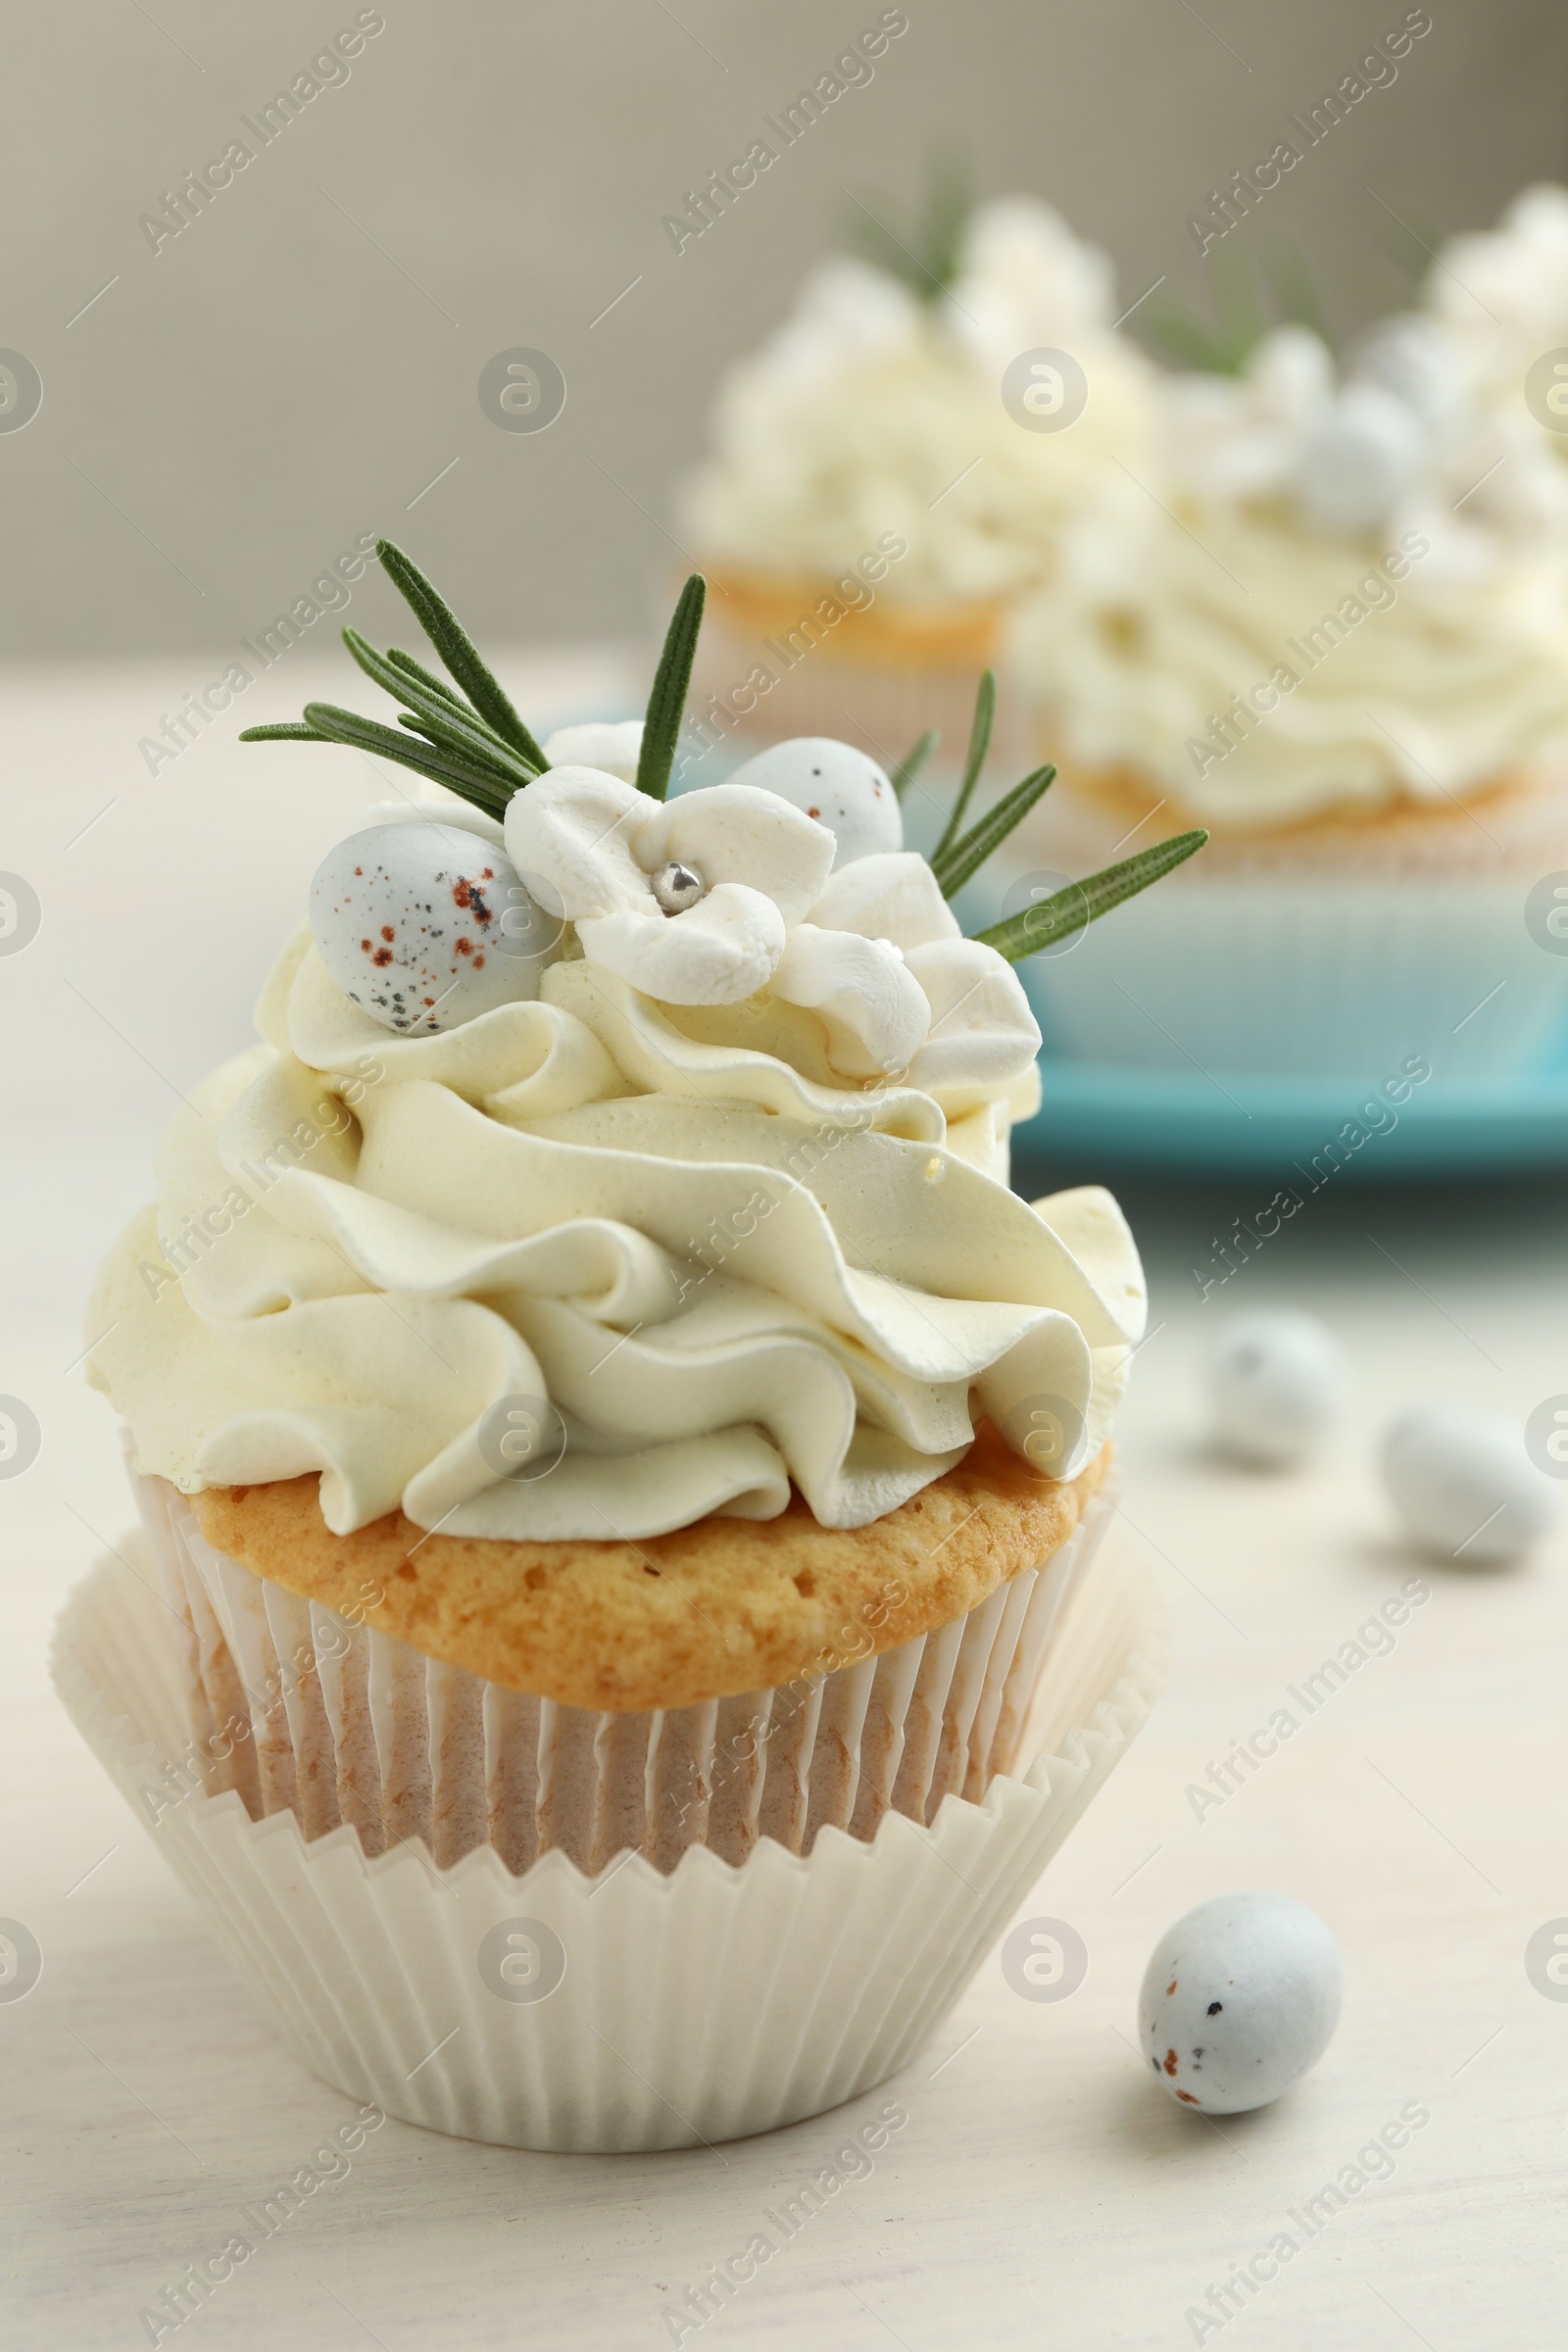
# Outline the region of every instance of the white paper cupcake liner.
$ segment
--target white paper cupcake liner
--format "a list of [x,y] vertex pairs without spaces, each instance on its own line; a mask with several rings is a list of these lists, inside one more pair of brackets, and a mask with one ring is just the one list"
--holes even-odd
[[[786,654],[726,623],[716,597],[708,606],[688,706],[691,726],[714,737],[714,763],[723,759],[718,743],[734,744],[736,758],[750,757],[761,744],[807,734],[856,741],[886,765],[902,760],[928,727],[937,730],[949,767],[961,760],[969,737],[982,663],[912,661],[906,663],[840,653],[827,638],[786,667]],[[989,771],[998,774],[1010,762],[1019,776],[1031,760],[1034,726],[1021,698],[1004,694],[999,700]],[[773,672],[775,682],[743,711],[736,702],[750,700],[744,685],[759,661]]]
[[488,1842],[515,1874],[557,1849],[591,1876],[630,1847],[665,1871],[697,1843],[738,1866],[763,1838],[804,1854],[829,1825],[866,1839],[890,1809],[926,1824],[949,1793],[980,1799],[998,1771],[1010,1769],[1060,1610],[1093,1557],[1109,1509],[1098,1495],[1066,1543],[1041,1568],[1014,1576],[966,1616],[904,1645],[788,1685],[673,1710],[601,1714],[504,1689],[289,1592],[215,1550],[204,1539],[188,1501],[163,1480],[133,1478],[137,1502],[185,1648],[192,1728],[210,1794],[232,1787],[254,1820],[290,1809],[310,1840],[349,1824],[370,1856],[416,1837],[442,1868]]
[[[1163,1632],[1145,1582],[1104,1553],[1055,1609],[1017,1746],[1032,1761],[1018,1779],[998,1772],[979,1803],[949,1790],[927,1826],[889,1804],[872,1838],[807,1815],[802,1853],[763,1834],[738,1868],[697,1842],[668,1870],[633,1847],[592,1877],[559,1844],[517,1876],[490,1841],[441,1867],[422,1828],[373,1856],[348,1822],[309,1839],[288,1802],[253,1820],[238,1787],[209,1794],[192,1734],[190,1656],[164,1596],[131,1560],[105,1560],[70,1599],[57,1631],[53,1671],[64,1704],[197,1899],[274,2030],[303,2064],[354,2096],[427,2128],[527,2148],[614,2151],[697,2144],[767,2130],[827,2109],[873,2086],[903,2066],[950,2004],[1147,1716],[1163,1668]],[[257,1787],[285,1785],[284,1741],[269,1717],[255,1745]]]
[[[1467,870],[1455,861],[1456,823],[1439,819],[1446,856],[1426,856],[1419,827],[1351,856],[1341,844],[1220,842],[1067,947],[1017,966],[1051,1049],[1082,1060],[1214,1072],[1328,1077],[1378,1086],[1415,1056],[1441,1078],[1477,1079],[1544,1063],[1568,1026],[1568,955],[1550,952],[1528,919],[1530,893],[1545,874],[1568,868],[1568,801],[1522,800],[1514,824],[1494,846],[1476,829]],[[1058,877],[1089,872],[1179,829],[1160,815],[1126,841],[1110,813],[1053,793],[992,877],[997,896],[1029,872]]]

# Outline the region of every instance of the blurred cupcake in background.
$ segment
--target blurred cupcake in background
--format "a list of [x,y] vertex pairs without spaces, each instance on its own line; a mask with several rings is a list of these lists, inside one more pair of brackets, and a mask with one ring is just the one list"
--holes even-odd
[[1453,324],[1429,313],[1387,318],[1335,361],[1322,336],[1298,323],[1265,332],[1233,365],[1160,379],[1157,467],[1137,507],[1121,500],[1078,520],[1054,577],[1017,615],[1011,654],[1063,776],[1018,848],[1046,873],[1077,874],[1144,842],[1148,823],[1202,823],[1214,836],[1202,866],[1122,926],[1110,971],[1098,940],[1030,972],[1048,1033],[1076,1056],[1152,1065],[1375,1077],[1415,1055],[1450,1077],[1527,1065],[1543,1054],[1563,1010],[1568,962],[1542,952],[1531,889],[1568,861],[1568,474],[1521,406],[1492,397]]
[[1447,330],[1478,392],[1511,415],[1522,410],[1537,426],[1552,434],[1556,457],[1568,464],[1568,188],[1540,182],[1522,191],[1510,204],[1494,230],[1454,236],[1441,248],[1422,292],[1422,309]]
[[692,715],[718,739],[739,725],[776,736],[843,733],[847,719],[880,755],[898,755],[927,725],[961,746],[980,673],[994,659],[1008,606],[1052,576],[1062,532],[1086,507],[1139,494],[1115,461],[1124,457],[1142,468],[1151,426],[1149,364],[1111,328],[1118,308],[1108,259],[1078,241],[1054,210],[1029,197],[972,206],[953,175],[934,181],[923,227],[901,241],[859,205],[851,220],[865,256],[826,259],[808,277],[789,318],[759,354],[736,367],[718,394],[711,453],[684,490],[681,535],[710,576],[710,619]]

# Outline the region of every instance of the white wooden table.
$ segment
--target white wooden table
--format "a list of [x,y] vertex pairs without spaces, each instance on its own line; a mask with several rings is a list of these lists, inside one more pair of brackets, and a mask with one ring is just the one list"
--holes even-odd
[[[1220,1184],[1131,1198],[1152,1267],[1155,1321],[1124,1418],[1125,1542],[1149,1554],[1166,1586],[1177,1629],[1176,1664],[1156,1716],[1025,1909],[1075,1925],[1090,1948],[1088,1981],[1061,2003],[1024,2001],[991,1961],[917,2065],[857,2109],[715,2152],[598,2160],[507,2153],[388,2124],[188,2322],[189,2339],[231,2348],[626,2347],[674,2341],[666,2317],[889,2094],[908,2113],[881,2155],[687,2343],[1001,2352],[1217,2343],[1279,2352],[1559,2348],[1563,2340],[1568,2010],[1527,1981],[1526,1939],[1568,1908],[1563,1838],[1568,1556],[1560,1531],[1525,1568],[1504,1572],[1414,1562],[1394,1542],[1370,1468],[1375,1432],[1397,1405],[1429,1396],[1528,1412],[1568,1386],[1568,1253],[1556,1186],[1427,1198],[1347,1190],[1311,1202],[1273,1256],[1231,1284],[1231,1303],[1299,1300],[1331,1320],[1356,1363],[1357,1403],[1320,1466],[1277,1479],[1232,1471],[1203,1452],[1197,1364],[1221,1295],[1200,1305],[1186,1270],[1256,1188]],[[179,679],[142,669],[8,688],[6,868],[26,873],[47,908],[39,940],[0,967],[0,1012],[9,1042],[0,1390],[29,1401],[44,1429],[39,1460],[0,1486],[3,1802],[0,1909],[37,1936],[44,1973],[25,1999],[0,2003],[7,2241],[0,2257],[0,2341],[38,2352],[148,2342],[138,2312],[212,2253],[352,2110],[272,2043],[181,1890],[57,1707],[44,1672],[49,1624],[68,1586],[127,1521],[110,1414],[73,1369],[82,1298],[110,1231],[150,1190],[151,1153],[173,1094],[243,1038],[244,1004],[316,858],[370,786],[354,761],[196,746],[153,786],[134,753],[145,715],[172,708]],[[1150,2080],[1132,2041],[1137,1982],[1156,1935],[1193,1902],[1246,1885],[1287,1889],[1326,1914],[1347,1957],[1346,2013],[1320,2069],[1275,2110],[1215,2124],[1178,2111]],[[1244,1787],[1197,1818],[1189,1790],[1414,1573],[1432,1597]],[[1302,2211],[1407,2106],[1427,2113],[1394,2163],[1309,2228]],[[1298,2246],[1261,2284],[1206,2297],[1286,2230]],[[253,715],[285,715],[320,678],[300,668]]]

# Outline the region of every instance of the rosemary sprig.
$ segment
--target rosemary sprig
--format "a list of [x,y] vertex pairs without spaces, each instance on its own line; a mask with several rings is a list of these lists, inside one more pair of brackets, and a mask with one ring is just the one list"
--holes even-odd
[[962,821],[989,750],[994,725],[996,695],[995,673],[988,668],[980,678],[965,764],[957,794],[946,827],[931,861],[936,868],[949,857],[958,839]]
[[445,683],[409,655],[397,648],[389,648],[385,658],[392,666],[460,712],[467,712],[469,708]]
[[543,752],[428,577],[392,541],[378,541],[379,560],[428,633],[466,699],[409,655],[396,649],[382,656],[353,627],[343,630],[344,643],[357,663],[403,708],[398,717],[405,734],[328,704],[308,705],[303,725],[265,726],[242,731],[241,742],[288,740],[344,744],[393,760],[441,783],[491,815],[501,815],[510,797],[548,766]]
[[[308,705],[304,722],[245,729],[239,740],[339,743],[393,760],[448,787],[491,815],[501,815],[512,796],[548,768],[545,755],[432,582],[392,541],[377,543],[382,565],[411,605],[462,692],[457,692],[411,656],[395,648],[383,655],[355,628],[344,628],[343,641],[358,665],[401,706],[397,720],[404,733],[331,705]],[[705,581],[695,574],[686,582],[671,621],[649,702],[639,764],[639,787],[661,801],[667,792],[704,608]]]
[[[933,155],[927,168],[923,218],[914,223],[900,221],[905,235],[896,234],[868,205],[855,198],[856,212],[846,217],[845,240],[863,257],[907,287],[920,303],[935,306],[960,272],[964,238],[975,197],[966,161],[959,150],[951,148]],[[877,198],[882,212],[897,211],[887,198]]]
[[937,730],[928,728],[922,734],[904,760],[894,768],[889,779],[897,798],[902,801],[906,791],[937,746],[940,739]]
[[410,605],[455,680],[465,691],[475,710],[514,752],[520,753],[535,774],[548,767],[543,752],[446,602],[425,575],[396,544],[384,538],[377,542],[377,554],[386,572]]
[[1074,883],[974,936],[1011,961],[1018,961],[1071,934],[1174,869],[1205,845],[1210,835],[1203,829],[1195,829],[1170,838],[1138,855]]
[[1293,238],[1278,235],[1263,251],[1262,265],[1279,319],[1307,327],[1331,350],[1336,344],[1321,295],[1303,251]]
[[1054,780],[1057,770],[1048,762],[1013,787],[970,831],[958,839],[943,857],[932,858],[933,869],[944,896],[951,899],[973,875],[1031,809]]
[[[365,673],[402,705],[396,729],[329,703],[308,702],[301,721],[266,724],[243,731],[242,742],[289,741],[344,745],[397,762],[441,783],[495,818],[503,818],[512,797],[547,769],[545,756],[436,590],[401,551],[384,539],[378,543],[382,563],[418,616],[462,692],[456,692],[411,656],[396,649],[382,654],[353,627],[343,630],[345,646]],[[988,669],[980,681],[964,770],[943,839],[929,861],[945,897],[954,897],[1032,808],[1057,773],[1050,763],[1031,772],[966,832],[960,829],[992,741],[996,680]],[[1207,833],[1193,830],[1096,875],[975,936],[1012,960],[1038,951],[1152,883],[1207,842]],[[685,582],[671,619],[648,702],[637,775],[637,789],[658,802],[667,795],[707,594],[704,577],[696,572]],[[928,729],[891,776],[900,797],[937,745],[936,733]]]
[[1271,301],[1266,307],[1255,280],[1253,259],[1249,249],[1220,246],[1206,260],[1213,323],[1193,308],[1169,301],[1150,307],[1139,327],[1146,342],[1184,368],[1214,374],[1241,374],[1253,349],[1275,322],[1306,325],[1331,349],[1334,342],[1319,294],[1304,256],[1292,239],[1276,237],[1261,256],[1260,270]]
[[647,707],[636,780],[638,790],[661,802],[667,793],[706,600],[706,581],[701,573],[692,573],[684,584],[668,628]]
[[397,700],[403,701],[418,723],[417,731],[484,772],[496,766],[512,779],[514,788],[527,784],[540,769],[518,757],[485,721],[443,693],[431,689],[377,653],[356,629],[346,626],[342,632],[344,645],[364,671]]
[[473,767],[437,746],[416,743],[385,726],[338,707],[313,701],[304,707],[308,732],[295,739],[336,742],[403,764],[441,782],[488,813],[500,816],[512,792],[512,785]]

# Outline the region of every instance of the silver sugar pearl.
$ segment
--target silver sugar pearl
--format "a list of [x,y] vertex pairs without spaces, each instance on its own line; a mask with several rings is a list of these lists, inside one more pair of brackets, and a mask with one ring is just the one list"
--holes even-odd
[[691,866],[672,860],[652,877],[652,891],[657,904],[666,915],[676,915],[695,906],[706,896],[708,887],[700,873]]

